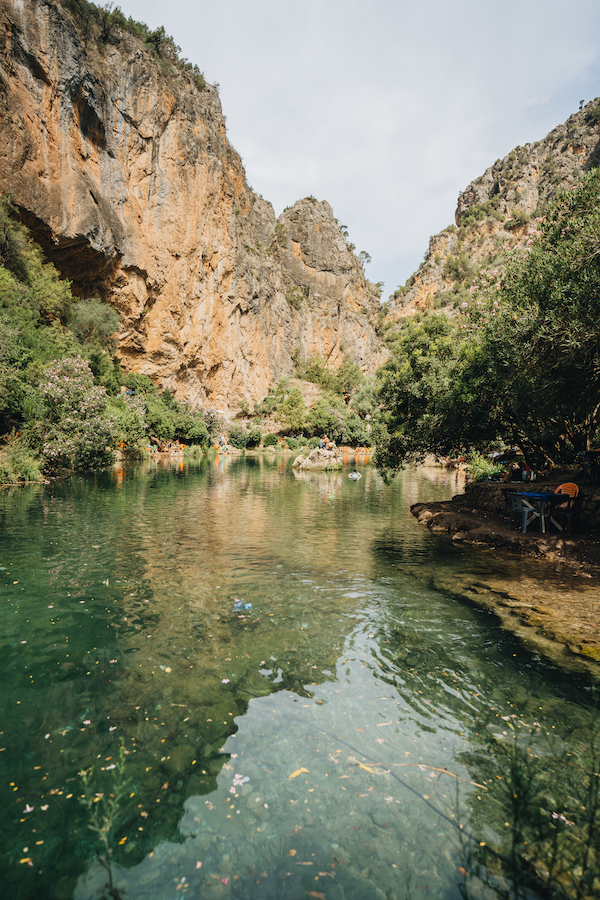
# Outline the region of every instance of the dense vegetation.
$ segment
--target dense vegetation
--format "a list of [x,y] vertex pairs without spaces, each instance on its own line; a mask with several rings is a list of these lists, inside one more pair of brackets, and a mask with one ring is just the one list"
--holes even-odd
[[578,189],[562,194],[548,210],[544,219],[537,221],[525,248],[507,253],[501,267],[481,271],[468,299],[463,300],[454,318],[440,313],[405,325],[394,344],[391,357],[379,374],[379,399],[383,411],[378,432],[378,465],[392,469],[430,452],[445,456],[488,447],[495,438],[519,445],[528,460],[553,464],[573,462],[578,452],[592,447],[598,438],[600,416],[600,168],[585,175]]
[[[176,400],[168,390],[161,393],[147,376],[123,373],[116,356],[115,334],[121,324],[117,312],[97,298],[75,298],[67,281],[62,280],[18,219],[8,197],[0,199],[0,440],[0,483],[24,481],[72,470],[97,468],[110,463],[118,446],[125,454],[141,454],[149,447],[177,441],[205,449],[217,441],[225,425],[212,410],[194,410]],[[286,444],[291,450],[325,433],[340,444],[364,444],[370,442],[368,419],[375,413],[374,382],[365,380],[357,366],[346,357],[336,372],[329,369],[321,358],[304,362],[305,376],[324,389],[314,408],[307,410],[301,391],[284,378],[251,413],[245,403],[241,405],[253,421],[229,429],[229,443],[240,450],[257,448],[263,441],[262,420],[273,417],[287,436]],[[271,435],[268,444],[276,446],[280,439]]]
[[17,221],[8,198],[0,199],[0,434],[5,436],[5,448],[0,459],[0,482],[35,480],[42,471],[49,474],[69,469],[83,469],[107,464],[118,444],[126,451],[138,452],[150,442],[177,440],[206,447],[221,428],[217,417],[211,412],[195,411],[176,401],[168,391],[160,395],[150,379],[142,375],[124,375],[115,356],[114,336],[120,318],[114,310],[96,298],[80,299],[73,297],[68,281],[61,280],[53,266],[45,261],[40,249],[31,241],[26,228]]
[[266,415],[274,415],[288,436],[309,439],[325,434],[339,445],[359,446],[369,444],[371,440],[369,422],[376,411],[374,379],[365,379],[357,366],[346,356],[337,370],[330,369],[322,358],[318,356],[296,364],[297,377],[316,383],[323,391],[312,408],[307,409],[300,387],[290,386],[288,377],[284,379],[254,408],[254,416],[260,418]]

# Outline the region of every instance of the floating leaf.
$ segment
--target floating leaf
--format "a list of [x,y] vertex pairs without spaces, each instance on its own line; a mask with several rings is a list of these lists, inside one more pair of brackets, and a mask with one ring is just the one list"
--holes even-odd
[[309,774],[309,770],[303,767],[302,767],[292,772],[294,773],[290,774],[288,780],[290,780],[294,778],[303,773]]

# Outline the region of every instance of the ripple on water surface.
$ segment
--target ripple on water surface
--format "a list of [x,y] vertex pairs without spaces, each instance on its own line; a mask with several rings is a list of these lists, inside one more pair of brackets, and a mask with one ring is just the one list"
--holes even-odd
[[[452,495],[455,483],[406,473],[388,488],[370,468],[356,484],[338,473],[299,479],[283,464],[216,461],[176,470],[140,470],[0,494],[3,658],[5,662],[0,758],[2,800],[7,826],[1,835],[2,880],[14,897],[93,897],[106,881],[106,871],[93,860],[95,847],[81,773],[88,770],[92,815],[109,813],[110,793],[123,789],[110,838],[116,887],[126,897],[218,896],[354,898],[420,896],[458,899],[465,869],[458,825],[466,825],[480,841],[502,845],[510,739],[543,766],[556,794],[572,776],[588,744],[592,715],[587,686],[565,678],[520,648],[487,614],[459,604],[447,586],[478,574],[483,562],[420,529],[408,511],[412,501]],[[517,579],[522,570],[487,556],[484,564]],[[126,789],[120,782],[120,746],[124,748]]]

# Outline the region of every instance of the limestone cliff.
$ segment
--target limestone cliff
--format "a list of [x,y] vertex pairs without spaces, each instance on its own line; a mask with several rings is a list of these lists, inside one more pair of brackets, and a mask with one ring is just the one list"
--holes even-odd
[[523,243],[527,238],[530,223],[559,192],[575,185],[583,172],[600,164],[600,98],[581,109],[541,141],[516,148],[502,160],[498,160],[460,194],[455,217],[456,225],[432,237],[423,263],[404,288],[399,289],[390,300],[386,312],[389,321],[423,310],[455,304],[462,299],[473,274],[484,265],[496,262],[501,251]]
[[135,35],[116,30],[105,43],[86,39],[81,23],[58,0],[0,0],[0,190],[11,192],[25,222],[64,277],[72,279],[75,294],[106,298],[123,316],[118,352],[124,369],[148,374],[155,382],[191,403],[225,407],[236,399],[261,400],[271,383],[292,372],[294,355],[322,354],[334,367],[346,353],[366,371],[372,371],[387,355],[374,329],[379,308],[377,288],[366,280],[360,263],[349,250],[327,202],[301,200],[277,220],[271,205],[249,189],[241,159],[228,142],[218,92],[210,84],[198,87],[189,72],[155,56]]

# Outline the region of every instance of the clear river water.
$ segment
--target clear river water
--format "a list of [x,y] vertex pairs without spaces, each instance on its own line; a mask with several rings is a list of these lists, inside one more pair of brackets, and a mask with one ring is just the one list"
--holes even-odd
[[[325,898],[329,900],[420,897],[459,900],[474,846],[503,846],[509,825],[510,746],[520,742],[533,762],[554,773],[548,803],[556,802],[583,769],[594,721],[593,692],[585,679],[552,668],[500,629],[494,617],[457,599],[460,585],[491,571],[516,581],[537,563],[466,550],[419,527],[408,509],[416,500],[445,499],[457,491],[454,474],[404,472],[388,487],[369,466],[356,483],[343,473],[296,475],[287,458],[216,458],[195,463],[147,464],[90,477],[0,492],[0,601],[3,683],[0,728],[0,897],[91,900],[104,894],[108,875],[93,851],[103,849],[90,825],[109,817],[113,896],[132,898]],[[480,884],[473,896],[496,896]]]

